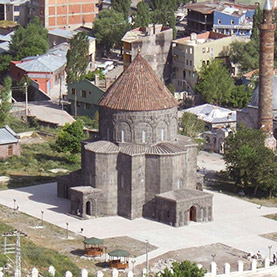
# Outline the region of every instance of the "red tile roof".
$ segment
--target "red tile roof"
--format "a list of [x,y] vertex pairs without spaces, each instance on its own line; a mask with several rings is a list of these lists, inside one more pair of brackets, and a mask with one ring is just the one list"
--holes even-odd
[[178,104],[172,94],[162,82],[144,58],[139,53],[130,65],[119,77],[107,91],[99,103],[100,106],[106,107],[117,110],[136,111],[144,111],[168,109],[179,105]]

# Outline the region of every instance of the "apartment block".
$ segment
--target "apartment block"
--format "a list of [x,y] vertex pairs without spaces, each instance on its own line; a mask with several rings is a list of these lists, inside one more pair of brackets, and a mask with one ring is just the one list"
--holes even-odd
[[177,92],[178,91],[185,91],[192,92],[197,82],[198,77],[198,73],[201,68],[203,64],[208,64],[214,59],[218,57],[225,57],[228,52],[230,44],[235,41],[248,41],[248,39],[243,37],[229,36],[220,33],[212,32],[206,32],[201,34],[192,33],[190,36],[178,39],[173,41],[172,54],[173,52],[172,75],[172,82]]
[[44,27],[50,30],[58,28],[66,29],[70,29],[72,30],[81,26],[92,27],[92,23],[94,20],[98,11],[96,4],[98,3],[98,0],[82,0],[78,1],[74,0],[30,0],[30,17],[38,16],[43,23]]

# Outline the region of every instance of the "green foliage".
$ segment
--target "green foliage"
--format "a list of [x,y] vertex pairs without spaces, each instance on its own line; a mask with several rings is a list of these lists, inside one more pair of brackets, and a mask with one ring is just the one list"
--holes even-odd
[[175,88],[173,84],[171,83],[170,82],[167,86],[167,87],[169,90],[173,95],[174,97],[175,89]]
[[27,25],[26,29],[21,26],[16,30],[12,38],[10,45],[10,50],[13,54],[16,60],[19,60],[25,57],[30,56],[40,55],[45,53],[49,49],[48,38],[48,33],[47,29],[43,28],[42,24],[38,17],[36,17]]
[[230,177],[234,180],[237,187],[245,190],[245,192],[253,192],[256,196],[258,188],[263,192],[268,193],[271,195],[277,193],[277,161],[273,151],[265,147],[265,135],[263,131],[248,128],[240,126],[235,134],[231,134],[226,138],[224,157]]
[[70,43],[70,47],[67,53],[67,60],[66,69],[67,77],[66,79],[67,83],[79,82],[80,80],[84,79],[84,76],[86,72],[87,67],[89,63],[89,40],[87,34],[84,32],[79,32],[71,39]]
[[137,11],[135,15],[135,26],[138,27],[147,27],[151,22],[151,17],[149,7],[144,1],[142,1],[137,4]]
[[263,14],[262,9],[261,11],[259,4],[256,8],[255,13],[253,17],[253,23],[251,39],[258,41],[259,39],[259,33],[258,26],[261,22],[262,23],[263,18]]
[[92,129],[98,129],[99,119],[99,114],[100,113],[96,112],[93,119],[87,116],[79,116],[75,118],[79,120],[82,122],[82,123],[84,127]]
[[196,138],[202,133],[204,132],[205,128],[205,123],[204,121],[197,118],[197,116],[191,113],[187,112],[185,112],[182,117],[182,119],[181,126],[183,130],[181,132],[182,135],[185,135],[191,137],[195,139]]
[[12,81],[10,77],[8,77],[4,79],[3,87],[0,92],[0,127],[2,127],[5,123],[8,117],[11,106],[10,99],[11,101],[11,91]]
[[88,80],[93,81],[95,80],[95,75],[99,75],[99,80],[104,80],[105,78],[105,74],[104,76],[103,71],[102,69],[98,69],[94,71],[90,71],[84,75],[84,78]]
[[124,15],[125,21],[128,18],[131,2],[130,0],[111,0],[112,10],[113,8],[116,12],[121,13]]
[[58,151],[59,152],[70,152],[71,154],[75,154],[80,152],[81,150],[81,140],[85,138],[85,136],[83,130],[83,126],[82,121],[78,120],[70,124],[65,124],[65,125],[60,132],[59,131],[58,137],[54,145],[54,149]]
[[179,263],[177,262],[173,262],[172,266],[172,270],[166,268],[164,271],[165,272],[161,272],[156,275],[158,277],[204,277],[205,274],[205,270],[203,268],[199,269],[196,264],[197,263],[192,263],[189,261],[185,261]]
[[122,45],[121,39],[130,27],[128,23],[126,22],[122,13],[119,13],[112,9],[107,11],[106,9],[99,12],[98,17],[95,19],[93,29],[94,36],[97,38],[97,43],[106,50],[110,52],[110,49],[116,45]]
[[199,78],[197,83],[195,87],[195,91],[204,98],[205,101],[211,104],[221,105],[229,102],[234,85],[233,80],[230,75],[226,67],[223,65],[221,60],[215,59],[209,65],[203,64],[203,65],[199,73]]
[[8,54],[4,54],[0,55],[0,73],[1,75],[5,75],[9,70],[10,61],[12,60],[12,56]]
[[241,74],[251,71],[258,68],[259,64],[259,42],[258,44],[256,40],[251,40],[251,41],[247,43],[243,42],[233,42],[230,46],[230,51],[229,58],[231,62],[238,65]]
[[252,96],[253,91],[251,88],[244,85],[239,85],[241,86],[234,86],[229,100],[230,105],[237,108],[241,108],[246,107],[249,103]]

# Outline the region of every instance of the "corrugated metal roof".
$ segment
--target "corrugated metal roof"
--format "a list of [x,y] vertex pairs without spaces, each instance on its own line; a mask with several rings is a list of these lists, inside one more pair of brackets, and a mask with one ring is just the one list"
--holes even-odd
[[139,53],[129,66],[119,77],[107,91],[99,103],[100,106],[106,107],[117,110],[134,111],[141,111],[160,110],[167,109],[178,106],[178,104],[172,94],[162,82],[144,58]]
[[18,138],[17,140],[16,135],[13,130],[11,130],[7,125],[5,126],[4,127],[0,129],[0,145],[13,143],[17,143],[18,142]]

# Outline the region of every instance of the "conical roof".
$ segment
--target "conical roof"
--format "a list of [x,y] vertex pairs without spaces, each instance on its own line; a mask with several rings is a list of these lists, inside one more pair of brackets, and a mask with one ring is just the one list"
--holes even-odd
[[168,109],[178,105],[172,94],[162,82],[144,58],[139,53],[129,66],[119,77],[107,91],[102,98],[99,103],[100,106],[106,107],[117,110],[134,111],[144,111]]

